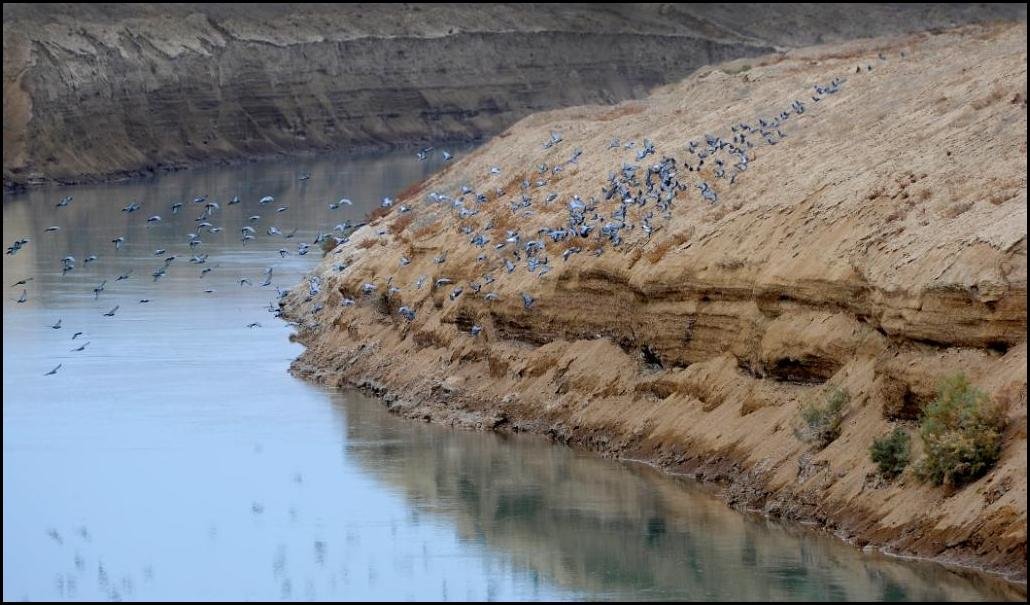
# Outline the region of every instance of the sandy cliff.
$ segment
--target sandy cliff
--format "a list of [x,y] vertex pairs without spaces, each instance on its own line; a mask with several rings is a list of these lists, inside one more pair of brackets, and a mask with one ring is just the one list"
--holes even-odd
[[[358,384],[384,395],[392,410],[408,416],[463,426],[548,433],[556,440],[719,482],[727,502],[776,516],[814,522],[857,544],[989,569],[1026,579],[1026,26],[979,27],[817,47],[707,68],[648,97],[611,107],[582,107],[531,115],[396,201],[392,208],[327,255],[317,272],[290,293],[283,306],[308,350],[295,366],[298,373],[332,384]],[[871,440],[897,425],[911,428],[942,377],[960,371],[1008,407],[1010,421],[1000,462],[989,474],[958,490],[923,484],[909,472],[890,484],[876,478],[868,451]],[[821,451],[797,439],[793,430],[802,403],[822,399],[832,386],[851,393],[841,436]],[[671,186],[650,198],[645,183],[667,177]],[[625,183],[633,165],[636,184],[605,198],[612,185]],[[718,149],[701,164],[708,134]],[[746,148],[746,170],[739,156],[726,155],[729,148]],[[659,170],[666,157],[675,160],[675,174]],[[646,139],[656,153],[637,159]],[[714,202],[702,197],[701,182],[717,195]],[[591,226],[586,237],[561,231]]]
[[270,155],[410,144],[452,139],[469,140],[493,134],[529,113],[564,106],[613,102],[642,96],[655,86],[683,78],[701,65],[812,43],[1002,18],[1025,18],[1025,7],[986,5],[929,6],[915,5],[752,7],[649,5],[263,5],[176,4],[172,5],[9,5],[4,6],[4,183],[7,188],[48,181],[72,182],[129,176],[205,163],[256,158]]

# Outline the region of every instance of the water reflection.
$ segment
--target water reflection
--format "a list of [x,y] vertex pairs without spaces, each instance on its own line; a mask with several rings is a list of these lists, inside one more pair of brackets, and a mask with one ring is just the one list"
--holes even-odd
[[983,578],[973,582],[939,566],[867,555],[830,537],[740,515],[688,481],[671,478],[645,466],[629,466],[560,448],[536,437],[483,435],[395,421],[379,406],[361,405],[352,393],[338,402],[342,425],[348,436],[345,456],[358,461],[374,476],[402,491],[417,511],[450,519],[464,539],[510,554],[516,562],[565,588],[605,599],[735,600],[966,600],[1020,597],[1002,583]]
[[[976,599],[1000,595],[982,581],[968,582],[939,568],[872,559],[832,540],[749,521],[692,488],[644,469],[631,469],[540,442],[453,431],[390,417],[378,403],[353,393],[333,394],[292,378],[286,370],[301,348],[289,341],[290,329],[265,311],[276,286],[289,287],[318,260],[319,252],[296,255],[296,244],[366,212],[437,167],[406,154],[280,162],[181,173],[119,185],[45,189],[3,198],[4,244],[31,239],[16,255],[4,257],[3,388],[3,598],[103,600],[293,599],[862,598]],[[200,195],[222,206],[208,221],[224,228],[191,251],[185,234],[195,232],[202,205],[191,202]],[[242,224],[253,224],[259,236],[244,246],[239,239]],[[170,254],[177,256],[157,283],[149,276]],[[60,258],[76,256],[77,269],[62,275]],[[346,195],[355,205],[330,211],[328,204]],[[210,255],[203,265],[186,262],[193,253]],[[295,238],[264,236],[272,225]],[[137,213],[120,212],[134,200],[142,205]],[[67,208],[53,207],[66,194],[74,196]],[[126,244],[118,251],[110,240],[122,236]],[[148,226],[146,218],[157,213],[163,221]],[[185,204],[180,214],[169,213],[174,202]],[[257,203],[266,194],[277,198],[271,205]],[[271,266],[271,285],[259,286]],[[43,375],[60,362],[58,374]],[[24,286],[28,300],[16,302]]]

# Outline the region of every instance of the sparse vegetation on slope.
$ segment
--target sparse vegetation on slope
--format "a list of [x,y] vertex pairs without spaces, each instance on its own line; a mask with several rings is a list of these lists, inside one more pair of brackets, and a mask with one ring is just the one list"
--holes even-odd
[[802,425],[799,430],[799,437],[805,441],[813,443],[820,448],[826,447],[840,435],[843,418],[849,398],[847,392],[841,389],[833,389],[823,402],[813,401],[806,403],[800,410]]
[[911,439],[908,432],[901,427],[897,427],[887,435],[875,439],[870,447],[870,458],[877,466],[879,474],[883,477],[889,479],[896,477],[902,473],[908,465],[910,460]]
[[[971,102],[998,87],[1009,97],[1025,90],[1025,24],[836,45],[753,59],[749,72],[733,76],[715,67],[621,107],[579,107],[529,117],[396,201],[416,218],[398,235],[390,229],[397,212],[363,228],[330,255],[313,276],[325,286],[315,298],[304,283],[284,300],[285,314],[299,325],[298,340],[307,347],[295,371],[331,383],[373,387],[397,414],[460,426],[545,433],[556,441],[650,462],[660,467],[714,481],[732,505],[829,526],[835,534],[901,553],[936,557],[1024,576],[1026,539],[1026,429],[1001,432],[1000,449],[982,448],[938,476],[964,481],[950,490],[908,481],[868,481],[883,465],[888,474],[902,466],[901,438],[884,442],[875,462],[869,446],[900,423],[919,423],[941,378],[962,371],[991,398],[1008,400],[1007,420],[1026,427],[1026,110],[1019,104],[996,102],[975,109]],[[924,454],[923,439],[912,439],[909,464]],[[943,446],[958,434],[935,429]],[[960,202],[973,202],[960,214],[945,211]],[[363,237],[381,244],[362,250]],[[990,468],[981,453],[998,455]]]
[[959,374],[948,378],[942,383],[937,399],[926,408],[920,428],[920,435],[924,444],[925,454],[918,464],[918,474],[925,479],[939,485],[943,484],[959,486],[982,475],[996,463],[1001,453],[1002,436],[1007,420],[1003,407],[991,401],[987,394],[970,383],[964,375]]

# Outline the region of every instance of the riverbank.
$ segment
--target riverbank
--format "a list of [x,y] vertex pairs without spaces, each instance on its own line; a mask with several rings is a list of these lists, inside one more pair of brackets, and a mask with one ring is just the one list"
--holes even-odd
[[[31,240],[18,253],[4,256],[4,521],[4,568],[4,599],[28,601],[72,599],[161,601],[310,599],[631,600],[645,595],[652,600],[898,600],[937,602],[1013,599],[1012,591],[989,578],[954,574],[939,566],[864,555],[830,537],[737,513],[691,482],[548,443],[542,436],[457,430],[395,416],[378,401],[351,390],[321,389],[286,372],[302,347],[289,342],[290,327],[267,313],[276,288],[295,284],[320,261],[318,252],[280,255],[310,241],[325,224],[360,220],[385,195],[393,195],[433,173],[443,162],[402,152],[385,156],[330,157],[188,171],[119,185],[37,188],[4,199],[4,240]],[[197,227],[191,199],[201,195],[224,202],[212,218],[224,230],[205,233],[203,245],[194,248],[180,235]],[[257,201],[266,194],[290,207],[265,224],[247,220],[269,208]],[[146,273],[163,262],[152,255],[157,246],[179,256],[156,283]],[[59,259],[70,253],[80,258],[97,252],[98,259],[62,276]],[[234,226],[256,226],[259,236],[243,245]],[[355,204],[334,210],[325,204],[345,193]],[[270,222],[287,234],[298,228],[293,238],[266,236]],[[129,200],[140,200],[143,212],[120,213]],[[54,214],[54,201],[67,194],[74,200]],[[162,210],[176,199],[187,204],[178,214]],[[109,242],[117,234],[127,241],[117,252]],[[145,220],[156,211],[164,216],[159,226]],[[90,290],[107,278],[99,298]],[[183,259],[197,254],[200,266]],[[103,315],[120,304],[116,317]]]
[[1001,5],[893,6],[751,6],[744,10],[721,5],[607,5],[603,8],[574,5],[497,5],[470,7],[447,5],[260,5],[65,5],[43,9],[27,4],[9,4],[4,12],[4,184],[6,191],[44,183],[101,182],[171,170],[274,156],[424,145],[431,141],[471,140],[493,135],[523,116],[546,109],[591,103],[606,104],[646,95],[653,87],[683,78],[701,65],[808,44],[997,19],[1025,18],[1025,8]]
[[[544,433],[557,441],[615,457],[635,459],[721,485],[720,496],[736,507],[820,526],[859,546],[982,569],[1026,582],[1026,27],[1020,23],[816,47],[702,69],[684,81],[615,107],[584,107],[532,115],[411,191],[328,255],[315,274],[289,294],[283,307],[307,350],[293,366],[298,374],[332,385],[362,385],[384,396],[391,410],[409,417],[483,429]],[[878,479],[868,453],[872,440],[899,425],[911,430],[943,377],[960,372],[1009,408],[1001,459],[988,474],[958,490],[922,484],[910,470],[891,482]],[[653,199],[615,222],[620,199],[602,199],[630,163],[641,178],[625,195],[644,188],[646,169],[674,157],[683,189],[665,210]],[[850,393],[839,437],[821,451],[798,439],[794,430],[802,404],[821,401],[833,387]],[[753,129],[746,165],[698,163],[708,134],[736,144],[741,122]],[[596,227],[585,237],[554,234],[577,221]],[[638,160],[646,139],[654,142],[655,153]],[[702,182],[718,195],[714,202],[699,193]]]

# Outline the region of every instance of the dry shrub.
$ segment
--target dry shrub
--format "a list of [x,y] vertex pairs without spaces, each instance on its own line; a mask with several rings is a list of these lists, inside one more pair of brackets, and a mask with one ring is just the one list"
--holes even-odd
[[949,206],[942,211],[942,216],[949,219],[953,219],[965,213],[973,207],[973,202],[969,201],[965,201],[963,202],[957,202]]
[[889,214],[885,218],[886,222],[894,222],[899,220],[903,220],[907,215],[906,211],[902,209],[896,209]]
[[655,264],[662,260],[667,253],[672,247],[672,242],[669,240],[664,240],[657,243],[652,249],[648,251],[645,257],[651,264]]
[[513,175],[501,188],[502,192],[506,195],[514,191],[519,191],[521,187],[521,183],[525,180],[533,180],[524,172]]
[[441,223],[437,221],[426,224],[414,230],[411,236],[411,241],[416,241],[428,238],[438,234],[441,228]]
[[376,238],[367,238],[356,244],[356,248],[361,249],[366,249],[370,248],[376,244],[377,240]]
[[335,249],[339,242],[333,237],[328,237],[324,239],[320,245],[320,247],[323,253],[323,257],[327,255]]
[[557,251],[559,256],[566,251],[577,246],[583,249],[583,242],[577,238],[571,238],[571,237],[562,240],[555,244],[555,248]]
[[639,114],[644,111],[643,105],[635,103],[628,103],[620,105],[605,113],[600,115],[597,119],[599,121],[611,121],[626,116]]
[[725,204],[718,204],[706,210],[704,216],[705,222],[717,222],[721,220],[733,210]]
[[981,110],[995,103],[1007,95],[1000,86],[996,86],[990,93],[983,97],[972,102],[971,105],[975,110]]
[[407,228],[414,220],[414,215],[411,213],[406,213],[401,215],[395,220],[394,220],[389,227],[389,231],[394,235],[398,235],[407,229]]
[[741,416],[745,416],[764,408],[776,405],[775,401],[771,400],[756,389],[752,387],[745,395],[742,399],[739,414]]
[[1000,205],[1006,201],[1011,198],[1007,194],[1003,193],[994,193],[988,198],[988,202],[993,205],[996,206]]
[[674,246],[678,247],[689,241],[693,236],[695,230],[695,226],[689,226],[688,228],[672,234],[670,238]]
[[837,388],[830,391],[823,405],[816,401],[810,401],[801,408],[800,412],[801,426],[794,431],[799,439],[815,444],[821,450],[837,438],[841,432],[843,418],[850,398],[848,392],[842,389]]
[[506,376],[510,368],[509,362],[499,357],[492,355],[488,356],[489,374],[492,378],[502,378]]
[[726,258],[716,262],[716,265],[719,269],[727,271],[734,271],[743,268],[746,264],[746,260],[739,258]]
[[515,216],[507,210],[503,210],[493,216],[493,236],[497,238],[503,238],[508,230],[513,229],[516,225]]
[[393,209],[392,207],[384,207],[380,206],[373,210],[368,213],[365,220],[369,223],[372,223],[380,219],[385,217],[391,213]]

